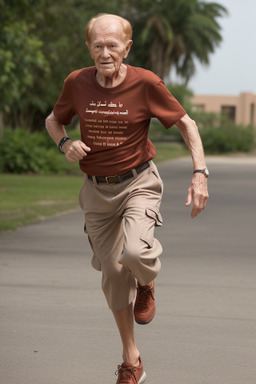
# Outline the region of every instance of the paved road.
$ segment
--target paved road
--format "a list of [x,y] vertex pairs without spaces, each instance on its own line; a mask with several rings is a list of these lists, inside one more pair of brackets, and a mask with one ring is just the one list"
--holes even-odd
[[[165,224],[157,233],[164,247],[162,259],[162,270],[157,280],[157,315],[152,323],[147,326],[136,326],[136,335],[138,344],[148,376],[147,384],[256,384],[256,307],[255,303],[256,271],[256,159],[242,158],[231,159],[209,158],[208,162],[211,173],[209,184],[211,196],[206,210],[195,220],[190,219],[189,210],[184,207],[186,192],[191,172],[191,165],[187,158],[162,164],[159,168],[165,183],[165,192],[162,208]],[[117,364],[121,362],[121,347],[111,314],[107,308],[100,287],[100,274],[90,267],[91,252],[82,231],[83,217],[79,211],[57,217],[11,232],[0,234],[0,311],[0,384],[112,384],[116,382],[114,372]]]

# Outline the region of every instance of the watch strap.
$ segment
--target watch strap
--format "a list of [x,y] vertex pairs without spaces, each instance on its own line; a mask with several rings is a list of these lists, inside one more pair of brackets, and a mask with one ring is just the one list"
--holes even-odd
[[200,173],[205,174],[203,175],[207,178],[209,175],[209,171],[206,167],[205,169],[200,169],[194,170],[193,174],[198,173]]
[[66,141],[71,140],[69,137],[63,137],[60,141],[58,145],[58,148],[61,153],[65,153],[62,151],[62,147]]
[[193,174],[198,173],[203,173],[204,175],[205,171],[203,170],[195,170],[193,173]]

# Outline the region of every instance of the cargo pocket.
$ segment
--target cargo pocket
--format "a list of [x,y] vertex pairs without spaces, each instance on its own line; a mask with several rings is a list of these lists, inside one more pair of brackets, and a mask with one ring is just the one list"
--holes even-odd
[[140,236],[140,239],[148,245],[148,249],[153,247],[154,239],[154,230],[156,226],[158,227],[162,226],[163,220],[161,215],[158,209],[156,208],[146,208],[145,213],[145,219],[143,229]]

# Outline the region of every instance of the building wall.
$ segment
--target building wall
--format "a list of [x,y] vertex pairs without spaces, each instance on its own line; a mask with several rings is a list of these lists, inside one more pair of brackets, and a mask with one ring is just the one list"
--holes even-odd
[[197,110],[201,110],[207,112],[211,112],[220,113],[224,111],[228,114],[230,119],[234,121],[236,124],[253,125],[256,129],[256,94],[250,93],[241,93],[237,96],[211,95],[197,95],[193,96],[192,101],[193,107]]

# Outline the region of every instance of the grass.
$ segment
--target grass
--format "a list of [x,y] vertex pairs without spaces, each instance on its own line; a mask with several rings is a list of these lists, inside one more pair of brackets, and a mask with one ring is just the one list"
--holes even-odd
[[[0,174],[0,231],[13,230],[21,226],[38,221],[55,214],[73,209],[79,208],[78,200],[78,196],[82,183],[82,176],[80,172],[78,175],[63,175],[65,176],[53,175],[48,176],[40,175],[26,175]],[[157,154],[155,161],[158,162],[183,156],[188,154],[188,150],[179,144],[161,142],[163,143],[155,143]]]
[[82,176],[44,176],[38,175],[34,176],[26,175],[0,174],[0,231],[11,230],[29,223],[35,222],[60,212],[78,208],[78,196],[80,188],[82,184]]
[[155,146],[157,151],[157,155],[154,161],[157,163],[185,156],[189,156],[189,150],[183,145],[178,143],[158,142],[159,143],[154,143]]

